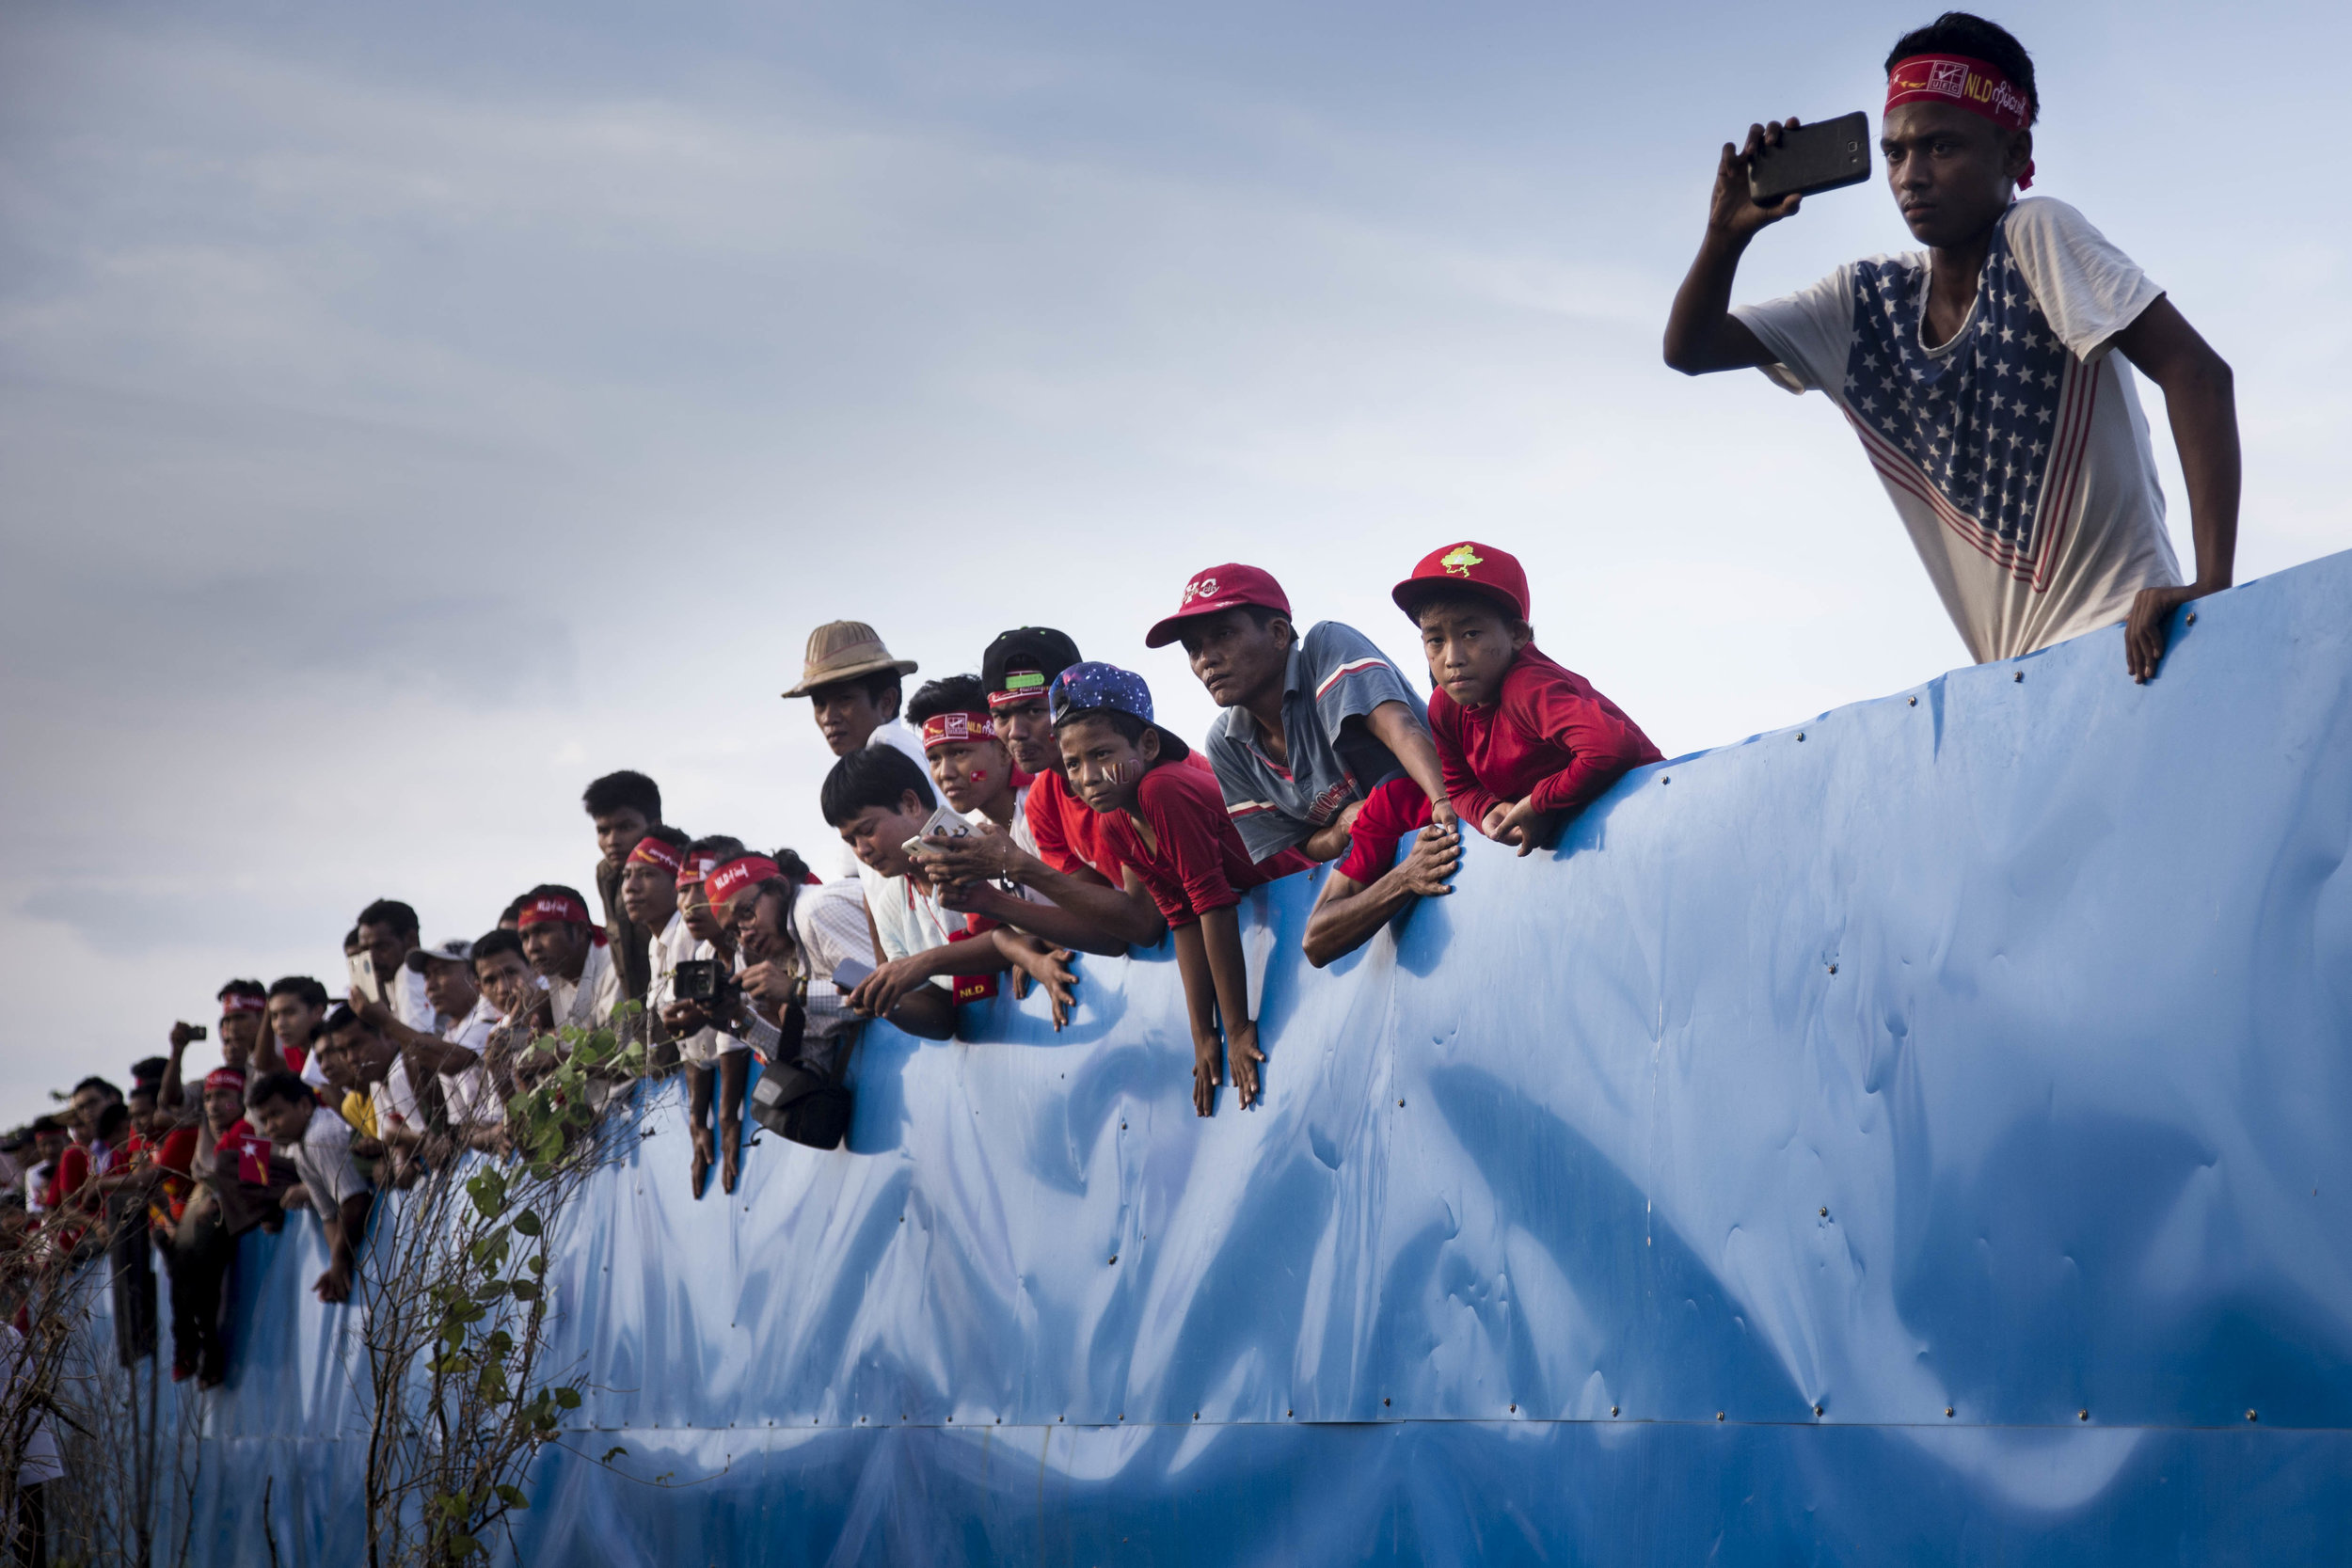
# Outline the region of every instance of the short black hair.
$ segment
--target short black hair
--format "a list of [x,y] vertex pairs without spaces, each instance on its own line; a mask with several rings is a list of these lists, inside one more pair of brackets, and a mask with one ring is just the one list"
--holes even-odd
[[249,1107],[256,1107],[272,1101],[289,1103],[299,1103],[313,1100],[309,1087],[296,1073],[281,1068],[261,1075],[246,1090],[246,1102]]
[[311,976],[285,976],[272,983],[268,989],[267,995],[272,998],[281,995],[294,995],[307,1006],[320,1008],[326,1006],[331,999],[325,986]]
[[518,957],[525,957],[519,937],[515,931],[499,927],[473,941],[470,962],[477,968],[485,960],[502,953],[511,953]]
[[356,925],[345,933],[342,942],[342,947],[347,956],[353,954],[362,945],[358,927]]
[[1432,610],[1481,610],[1493,614],[1506,626],[1525,625],[1509,606],[1494,595],[1474,589],[1450,584],[1434,584],[1409,595],[1410,614],[1416,626]]
[[895,669],[885,669],[824,683],[809,689],[808,694],[813,700],[827,692],[845,689],[862,690],[878,709],[883,707],[885,696],[888,700],[887,717],[898,716],[901,704],[902,682],[899,673]]
[[663,820],[660,787],[651,778],[640,772],[625,769],[604,775],[591,782],[583,792],[582,804],[587,814],[593,817],[607,816],[621,810],[634,809],[651,824]]
[[169,1062],[166,1057],[151,1056],[135,1061],[130,1069],[135,1091],[141,1085],[157,1086],[168,1069]]
[[98,1117],[94,1130],[96,1137],[102,1142],[109,1140],[130,1120],[130,1112],[124,1103],[118,1101],[104,1108]]
[[503,909],[499,918],[499,924],[502,928],[507,922],[517,920],[522,911],[531,902],[532,896],[529,892],[516,896]]
[[986,688],[977,674],[956,674],[929,682],[919,688],[906,705],[905,717],[910,724],[918,726],[936,715],[957,712],[987,713]]
[[216,1000],[224,1001],[231,996],[246,996],[265,1000],[268,993],[265,987],[257,979],[235,978],[229,981],[216,992]]
[[1890,71],[1900,60],[1921,55],[1948,54],[1977,58],[1997,69],[2027,99],[2027,125],[2038,121],[2039,101],[2031,57],[2019,40],[2003,27],[1972,13],[1947,10],[1928,25],[1911,31],[1898,40],[1885,58],[1883,70]]
[[331,1035],[346,1028],[358,1027],[375,1032],[372,1026],[346,1004],[338,1004],[330,1012],[321,1026],[321,1036]]
[[372,925],[389,927],[395,931],[416,935],[420,928],[419,919],[413,908],[405,902],[379,897],[362,910],[357,919],[355,928]]
[[747,847],[741,840],[731,835],[714,834],[693,839],[685,847],[688,857],[717,855],[723,862],[740,858],[748,852]]
[[893,745],[872,745],[840,758],[823,781],[819,806],[828,824],[837,829],[867,808],[876,806],[895,811],[904,794],[913,793],[927,811],[935,807],[937,801],[927,770]]
[[113,1083],[102,1076],[90,1075],[78,1082],[71,1093],[77,1095],[85,1089],[97,1089],[111,1100],[119,1101],[122,1097],[121,1092]]
[[682,830],[659,821],[649,827],[644,836],[682,851],[691,843],[691,835]]

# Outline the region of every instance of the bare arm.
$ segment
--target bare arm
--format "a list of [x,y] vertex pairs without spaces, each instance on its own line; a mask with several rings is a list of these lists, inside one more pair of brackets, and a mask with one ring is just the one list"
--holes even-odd
[[1240,942],[1237,906],[1228,906],[1204,912],[1197,923],[1205,951],[1206,964],[1214,982],[1218,1018],[1224,1030],[1225,1053],[1241,1107],[1248,1107],[1259,1096],[1258,1064],[1264,1057],[1258,1044],[1256,1025],[1248,1011],[1246,958]]
[[1376,705],[1365,720],[1374,736],[1392,753],[1431,802],[1434,820],[1440,826],[1451,827],[1458,821],[1447,790],[1440,760],[1428,728],[1414,718],[1411,709],[1404,703],[1392,701]]
[[342,1200],[338,1213],[330,1218],[330,1264],[313,1287],[323,1303],[336,1304],[347,1301],[356,1273],[356,1250],[364,1233],[372,1204],[372,1195],[363,1191]]
[[1774,357],[1744,325],[1729,315],[1731,291],[1739,261],[1756,232],[1799,211],[1800,198],[1792,195],[1771,206],[1760,206],[1748,196],[1748,168],[1760,147],[1779,144],[1784,130],[1799,124],[1794,117],[1786,121],[1752,126],[1743,149],[1723,144],[1705,231],[1699,250],[1676,296],[1664,336],[1663,356],[1667,366],[1689,375],[1766,365]]
[[2168,416],[2181,461],[2190,504],[2197,566],[2194,582],[2180,588],[2145,588],[2137,596],[2126,625],[2127,667],[2136,682],[2154,677],[2167,644],[2167,618],[2179,604],[2228,588],[2233,580],[2241,484],[2240,451],[2232,370],[2165,296],[2159,298],[2112,341],[2114,346],[2165,392]]
[[1310,963],[1322,968],[1370,940],[1382,926],[1420,896],[1442,895],[1452,891],[1447,880],[1460,864],[1460,830],[1433,824],[1419,831],[1408,857],[1367,887],[1335,871],[1327,881],[1311,914],[1302,945]]
[[177,1113],[185,1102],[183,1060],[185,1049],[192,1039],[192,1026],[175,1022],[169,1036],[169,1051],[166,1069],[158,1089],[157,1101],[159,1108]]

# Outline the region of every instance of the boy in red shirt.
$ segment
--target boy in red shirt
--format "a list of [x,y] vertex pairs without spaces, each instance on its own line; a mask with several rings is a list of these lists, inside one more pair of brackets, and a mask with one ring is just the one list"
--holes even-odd
[[1632,768],[1662,760],[1662,755],[1629,718],[1580,676],[1546,657],[1533,644],[1527,581],[1519,562],[1508,553],[1472,541],[1433,550],[1391,595],[1420,629],[1433,684],[1428,712],[1449,794],[1460,816],[1495,841],[1518,846],[1521,857],[1549,845],[1566,820]]
[[1197,1115],[1210,1116],[1227,1060],[1244,1108],[1258,1099],[1260,1051],[1248,1000],[1248,978],[1235,909],[1242,891],[1312,865],[1294,848],[1253,863],[1232,821],[1214,773],[1180,765],[1191,753],[1183,740],[1153,725],[1152,697],[1142,677],[1106,664],[1088,662],[1070,666],[1054,678],[1048,702],[1070,787],[1102,820],[1104,843],[1138,879],[1173,931],[1196,1050],[1194,1094]]

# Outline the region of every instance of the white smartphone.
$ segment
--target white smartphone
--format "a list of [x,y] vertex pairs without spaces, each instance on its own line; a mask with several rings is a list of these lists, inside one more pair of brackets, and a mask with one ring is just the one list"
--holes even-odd
[[362,951],[350,957],[348,960],[351,991],[369,1002],[381,1004],[384,999],[381,986],[376,975],[372,953]]
[[970,819],[942,802],[930,815],[916,836],[904,842],[901,848],[909,855],[916,855],[925,846],[925,841],[939,836],[954,839],[977,836],[979,830]]

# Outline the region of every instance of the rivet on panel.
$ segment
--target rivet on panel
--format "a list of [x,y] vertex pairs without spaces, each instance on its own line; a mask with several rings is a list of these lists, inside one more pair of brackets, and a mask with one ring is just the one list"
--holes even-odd
[[2024,676],[2024,672],[2021,670],[2014,673],[2013,677],[2013,681],[2017,683],[2022,683]]
[[1107,1263],[1111,1265],[1116,1265],[1119,1257],[1115,1254],[1108,1257]]
[[1193,1420],[1198,1421],[1200,1418],[1200,1413],[1195,1411],[1192,1418]]
[[1286,1409],[1285,1413],[1286,1418],[1295,1417],[1295,1410],[1291,1409]]
[[1719,1422],[1723,1422],[1725,1417],[1724,1412],[1720,1411],[1716,1413],[1715,1419]]
[[1613,1405],[1610,1413],[1613,1418],[1618,1416],[1620,1412],[1618,1406]]
[[1821,1417],[1824,1413],[1824,1406],[1820,1403],[1817,1402],[1812,1407],[1813,1413],[1817,1418]]
[[1915,707],[1919,699],[1915,695],[1908,699],[1909,705]]
[[1002,1424],[1002,1418],[995,1418],[995,1424]]
[[2185,624],[2190,625],[2194,625],[2197,618],[2196,612],[2191,610],[2185,618]]
[[1671,782],[1670,776],[1661,774],[1660,780],[1661,784],[1669,784]]
[[2246,1413],[2246,1419],[2249,1422],[2255,1422],[2258,1418],[2258,1414],[2256,1410],[2249,1408]]
[[2087,1421],[2089,1418],[2089,1413],[2087,1408],[2078,1410],[2078,1420]]
[[1944,1413],[1947,1418],[1952,1418],[1955,1414],[1954,1407],[1947,1406]]
[[1837,973],[1837,965],[1834,962],[1827,965],[1827,973],[1833,975]]
[[1513,1403],[1508,1406],[1509,1413],[1515,1414],[1517,1410],[1517,1403]]
[[1384,1408],[1389,1406],[1392,1403],[1390,1398],[1384,1396],[1383,1402]]
[[1066,1416],[1057,1415],[1057,1424],[1066,1420]]
[[1826,1206],[1821,1206],[1818,1212],[1820,1217],[1826,1218],[1828,1213]]
[[1406,1102],[1405,1099],[1400,1098],[1397,1102],[1398,1106],[1401,1108],[1405,1107]]
[[1805,733],[1801,731],[1797,733],[1796,738],[1798,742],[1803,742],[1806,738]]

